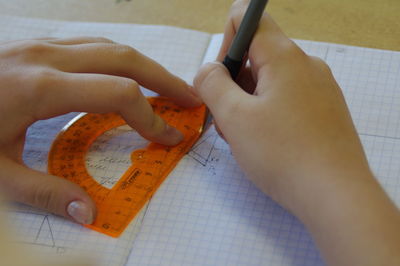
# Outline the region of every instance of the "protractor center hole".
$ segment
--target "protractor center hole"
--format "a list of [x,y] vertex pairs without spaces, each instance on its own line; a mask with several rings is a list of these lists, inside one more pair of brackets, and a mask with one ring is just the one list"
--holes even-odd
[[107,131],[97,138],[91,146],[86,156],[86,167],[89,173],[97,182],[105,187],[110,189],[115,185],[125,172],[132,164],[131,157],[131,153],[135,150],[146,148],[149,143],[147,140],[142,137],[128,125],[124,125]]

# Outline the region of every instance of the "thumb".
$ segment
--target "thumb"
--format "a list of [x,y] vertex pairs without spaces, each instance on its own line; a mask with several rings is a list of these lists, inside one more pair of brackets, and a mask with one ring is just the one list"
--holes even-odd
[[95,204],[89,196],[81,187],[62,178],[50,175],[30,169],[11,160],[5,158],[1,159],[2,170],[0,174],[0,180],[1,186],[5,193],[10,199],[42,209],[67,218],[73,220],[78,223],[85,224],[90,224],[94,221],[96,210]]
[[194,90],[200,97],[208,107],[217,121],[223,120],[226,115],[232,114],[233,109],[237,107],[239,102],[250,96],[240,88],[232,79],[227,69],[220,62],[212,62],[214,63],[209,63],[202,66],[194,80]]

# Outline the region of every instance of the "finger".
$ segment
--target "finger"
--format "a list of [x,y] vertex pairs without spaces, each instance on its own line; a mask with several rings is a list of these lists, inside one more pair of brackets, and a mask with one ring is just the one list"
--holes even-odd
[[178,104],[182,106],[189,107],[199,106],[202,102],[189,90],[191,89],[188,84],[177,76],[173,75],[158,63],[142,54],[134,49],[128,46],[117,44],[105,44],[93,43],[91,44],[83,44],[79,45],[63,46],[60,51],[63,57],[58,63],[57,68],[63,71],[74,73],[98,73],[121,76],[130,78],[136,81],[141,85],[162,95],[171,98]]
[[244,0],[246,1],[235,1],[232,6],[230,12],[230,13],[228,21],[225,26],[224,35],[223,41],[218,55],[217,57],[217,61],[222,61],[227,53],[228,53],[229,48],[237,31],[238,27],[235,23],[236,20],[242,21],[243,17],[248,5],[249,5],[249,0]]
[[[263,67],[265,66],[269,66],[276,63],[278,64],[284,60],[289,59],[295,54],[304,54],[299,47],[286,36],[268,14],[264,13],[259,23],[259,25],[251,43],[248,54],[252,68],[258,80],[260,74],[265,74],[269,71]],[[241,1],[236,1],[232,8],[231,13],[220,54],[222,58],[225,54],[238,28],[246,10],[249,1],[243,0]]]
[[241,102],[245,102],[251,96],[241,89],[231,78],[229,73],[225,67],[220,63],[215,62],[204,65],[199,71],[194,81],[194,88],[209,108],[219,125],[223,127],[222,123],[228,120],[227,118],[234,113],[234,108],[238,106]]
[[220,62],[222,62],[228,52],[230,45],[231,44],[236,33],[236,30],[233,24],[233,22],[232,20],[228,20],[228,22],[225,27],[223,40],[218,54],[216,60]]
[[49,37],[41,37],[43,38],[27,39],[22,39],[12,40],[4,41],[0,42],[1,45],[10,44],[10,43],[14,44],[26,42],[29,42],[33,40],[36,41],[50,41],[55,39],[57,38]]
[[73,111],[92,112],[96,113],[115,112],[120,113],[129,125],[133,128],[137,130],[139,134],[151,141],[167,145],[174,145],[180,142],[183,137],[181,133],[174,128],[167,125],[164,120],[154,113],[150,104],[141,92],[137,83],[131,79],[113,76],[94,74],[75,74],[58,72],[60,73],[43,74],[46,76],[48,84],[46,87],[51,88],[36,96],[36,100],[32,103],[31,112],[37,115],[31,119],[33,120],[44,119]]
[[94,37],[82,36],[78,36],[80,37],[62,38],[54,38],[50,40],[48,40],[48,43],[59,45],[75,45],[79,44],[96,43],[106,43],[111,44],[115,43],[113,41],[106,38],[100,37]]
[[2,170],[0,174],[0,182],[6,194],[13,200],[39,208],[70,219],[82,224],[90,224],[94,221],[96,214],[96,208],[95,204],[89,196],[81,187],[62,178],[45,174],[28,168],[15,162],[1,157],[2,166]]

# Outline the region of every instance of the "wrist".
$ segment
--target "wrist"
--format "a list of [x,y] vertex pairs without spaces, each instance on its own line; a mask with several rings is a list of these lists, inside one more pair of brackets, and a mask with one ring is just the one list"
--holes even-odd
[[347,190],[351,187],[357,188],[362,187],[367,184],[373,184],[373,187],[379,187],[371,171],[365,155],[360,145],[355,146],[347,143],[347,146],[340,142],[335,145],[331,144],[324,146],[322,143],[314,152],[312,149],[288,162],[288,168],[283,171],[283,178],[276,179],[274,186],[276,194],[276,200],[298,217],[319,202],[329,200],[328,196],[333,197],[337,197],[341,193],[348,193]]
[[349,204],[353,204],[357,197],[359,199],[369,194],[375,194],[379,191],[378,195],[382,190],[380,186],[375,179],[373,175],[369,170],[362,171],[356,170],[358,171],[334,172],[326,173],[323,175],[315,176],[311,176],[309,181],[297,186],[297,190],[293,194],[293,198],[288,204],[289,210],[305,223],[313,220],[322,211],[333,208],[341,208],[341,206],[349,206]]
[[391,201],[368,169],[345,171],[331,172],[332,176],[326,175],[317,179],[312,183],[308,183],[307,194],[298,195],[298,200],[288,207],[304,224],[310,232],[327,263],[331,265],[382,265],[385,260],[399,257],[395,254],[400,246],[400,236],[398,228],[400,221],[399,211]]

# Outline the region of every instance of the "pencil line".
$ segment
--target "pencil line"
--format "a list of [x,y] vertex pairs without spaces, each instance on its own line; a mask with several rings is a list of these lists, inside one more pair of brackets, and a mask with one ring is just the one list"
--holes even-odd
[[374,137],[383,138],[387,139],[400,140],[400,137],[385,136],[381,135],[371,134],[363,133],[359,133],[359,135],[364,136]]
[[35,239],[35,243],[38,239],[40,234],[44,223],[46,218],[46,216],[45,216],[42,221],[36,236]]

